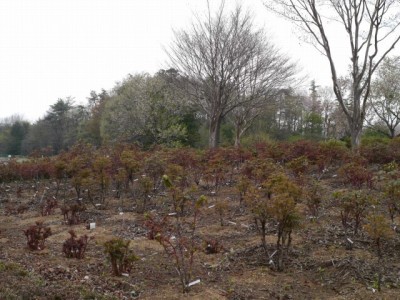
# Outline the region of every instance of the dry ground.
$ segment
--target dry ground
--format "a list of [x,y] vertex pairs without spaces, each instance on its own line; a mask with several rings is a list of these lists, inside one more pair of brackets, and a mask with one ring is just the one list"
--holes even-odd
[[[346,250],[346,244],[337,209],[329,196],[331,183],[325,182],[328,191],[319,217],[315,220],[305,217],[302,228],[295,232],[292,250],[285,263],[286,269],[282,272],[274,271],[266,257],[253,221],[244,208],[239,207],[234,188],[226,187],[215,196],[211,196],[199,225],[199,239],[210,238],[218,239],[224,248],[220,253],[208,255],[201,251],[197,252],[193,279],[200,279],[201,283],[193,286],[189,294],[183,295],[173,262],[158,243],[147,239],[146,230],[143,226],[143,216],[132,211],[132,204],[128,198],[124,200],[125,206],[121,209],[119,200],[109,198],[107,210],[97,210],[90,208],[85,212],[86,222],[72,226],[66,225],[59,210],[52,216],[41,217],[37,209],[38,203],[31,201],[31,191],[25,189],[21,202],[29,203],[29,211],[18,215],[5,215],[5,202],[0,205],[0,299],[213,299],[400,299],[400,242],[398,237],[384,244],[384,257],[380,265],[384,268],[383,289],[380,293],[375,290],[377,269],[379,265],[372,245],[368,237],[362,233],[353,237],[354,245],[352,250]],[[111,275],[111,269],[104,253],[103,243],[113,237],[120,237],[131,240],[131,247],[139,258],[129,276],[116,277]],[[86,234],[92,237],[84,259],[79,260],[64,258],[61,245],[69,236],[68,232],[72,227],[79,235]],[[54,234],[46,241],[46,249],[39,251],[28,250],[23,230],[41,219],[49,226]],[[212,205],[217,201],[230,197],[229,211],[224,218],[224,226],[219,225],[219,218]],[[276,239],[274,227],[270,224],[267,240],[270,255],[274,251]],[[91,230],[85,229],[88,221],[96,223],[96,228]]]

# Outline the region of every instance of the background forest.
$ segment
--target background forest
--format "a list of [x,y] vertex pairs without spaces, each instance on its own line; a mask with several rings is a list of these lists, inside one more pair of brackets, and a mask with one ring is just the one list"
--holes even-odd
[[[262,29],[257,28],[252,15],[239,6],[235,10],[227,12],[222,4],[215,13],[209,12],[209,18],[196,18],[189,30],[176,30],[174,39],[166,52],[169,58],[169,68],[160,70],[154,74],[143,73],[129,74],[109,90],[91,91],[85,104],[77,104],[72,96],[57,99],[49,108],[43,117],[32,124],[17,114],[0,120],[0,155],[56,155],[79,142],[89,143],[97,147],[115,145],[121,143],[131,143],[147,149],[157,145],[172,147],[188,146],[200,148],[247,144],[262,140],[288,140],[309,139],[316,140],[339,139],[347,141],[353,148],[359,147],[359,133],[391,138],[396,136],[400,110],[400,89],[398,81],[400,74],[400,58],[388,55],[392,47],[374,63],[376,53],[367,61],[348,66],[354,70],[343,77],[338,77],[332,63],[333,87],[320,87],[317,80],[310,81],[301,75],[301,68],[274,45]],[[361,51],[365,44],[364,42],[357,51]],[[377,52],[379,42],[375,42]],[[368,48],[365,55],[372,51]]]
[[[156,145],[176,146],[206,147],[209,134],[207,116],[194,106],[185,101],[185,97],[173,82],[179,76],[175,70],[162,70],[154,75],[144,74],[129,75],[120,82],[110,91],[92,91],[87,99],[86,105],[77,105],[72,97],[59,99],[53,104],[42,118],[32,123],[17,115],[0,120],[0,155],[28,155],[34,153],[42,155],[54,155],[68,149],[79,141],[91,143],[96,146],[107,145],[114,145],[118,143],[133,143],[145,148],[149,148]],[[301,91],[289,87],[281,90],[279,95],[269,100],[259,112],[241,138],[241,143],[248,144],[254,141],[311,139],[315,140],[338,139],[346,140],[349,136],[345,118],[338,105],[331,90],[327,87],[321,88],[312,80],[309,91]],[[365,133],[379,138],[394,137],[398,111],[386,115],[385,105],[390,105],[391,110],[399,109],[400,99],[396,90],[391,93],[391,98],[378,101],[370,108],[371,114]],[[220,131],[222,145],[233,145],[235,141],[235,126],[233,114],[229,114],[223,119]],[[373,117],[375,111],[382,114],[382,118]],[[396,66],[396,70],[400,73],[400,65]],[[388,119],[390,115],[395,120]]]

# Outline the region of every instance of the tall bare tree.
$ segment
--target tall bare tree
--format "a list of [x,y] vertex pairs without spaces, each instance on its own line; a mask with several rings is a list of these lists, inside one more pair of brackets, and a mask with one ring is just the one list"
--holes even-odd
[[[209,122],[209,147],[213,148],[218,146],[221,121],[229,113],[236,109],[242,117],[250,114],[252,118],[262,102],[266,100],[271,91],[280,88],[285,81],[293,75],[294,66],[271,43],[267,42],[263,31],[254,29],[253,17],[239,6],[229,14],[225,12],[224,1],[213,15],[209,6],[208,14],[204,20],[197,18],[189,30],[176,31],[174,40],[171,46],[167,51],[173,68],[177,69],[186,80],[185,90],[189,93],[191,101],[205,113]],[[239,132],[243,129],[242,123],[237,123],[240,127]]]
[[257,53],[249,63],[250,66],[248,71],[242,74],[243,78],[237,86],[237,91],[236,96],[231,99],[239,105],[235,106],[229,115],[235,127],[235,147],[240,146],[240,140],[242,136],[252,124],[255,119],[267,108],[268,104],[275,100],[276,101],[280,94],[284,91],[283,87],[295,82],[294,76],[297,72],[296,65],[290,62],[286,56],[280,53],[272,44],[266,42],[263,44],[260,43]]
[[385,126],[383,132],[391,138],[395,137],[397,128],[400,123],[400,57],[394,57],[392,58],[386,58],[378,69],[377,76],[373,83],[370,104],[371,109],[374,114]]
[[[360,139],[366,112],[367,99],[370,93],[372,76],[381,62],[399,41],[400,37],[399,29],[400,17],[399,1],[395,0],[268,0],[264,2],[267,7],[294,22],[310,35],[317,49],[326,56],[330,67],[334,92],[341,108],[345,114],[349,125],[351,136],[352,149],[357,149],[360,143]],[[351,64],[350,69],[352,106],[348,107],[342,94],[336,67],[337,61],[333,54],[329,37],[327,33],[328,22],[337,21],[342,25],[350,47],[350,56]]]
[[323,125],[323,137],[326,139],[330,139],[334,138],[338,139],[343,137],[348,134],[348,125],[344,114],[342,110],[338,107],[338,103],[332,89],[329,87],[322,87],[319,92],[321,98],[321,102]]

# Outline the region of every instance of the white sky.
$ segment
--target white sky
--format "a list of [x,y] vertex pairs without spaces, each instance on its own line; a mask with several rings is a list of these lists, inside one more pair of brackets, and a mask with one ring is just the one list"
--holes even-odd
[[[173,38],[172,29],[186,28],[191,22],[195,12],[204,12],[207,0],[0,0],[0,119],[15,114],[20,114],[30,121],[34,121],[45,114],[51,104],[55,103],[58,98],[74,97],[76,103],[85,104],[91,90],[110,89],[129,73],[146,72],[153,73],[167,66],[163,46],[167,46]],[[280,20],[265,9],[260,0],[242,0],[243,6],[253,11],[259,25],[263,26],[276,45],[300,63],[305,71],[320,85],[330,85],[328,63],[319,53],[310,46],[299,41],[287,22]],[[345,66],[348,58],[339,51]],[[229,6],[234,5],[234,1],[228,0]],[[218,1],[210,0],[213,4]]]

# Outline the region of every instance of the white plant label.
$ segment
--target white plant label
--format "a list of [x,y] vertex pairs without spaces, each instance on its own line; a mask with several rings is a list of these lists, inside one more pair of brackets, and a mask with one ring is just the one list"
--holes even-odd
[[188,287],[195,285],[200,283],[201,281],[202,280],[198,279],[194,281],[193,281],[188,284]]

